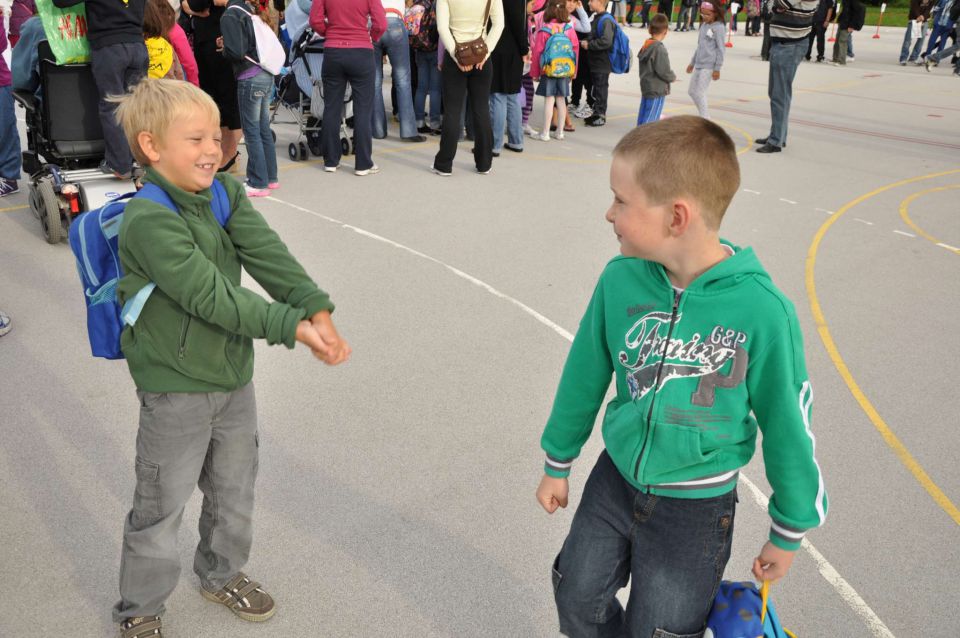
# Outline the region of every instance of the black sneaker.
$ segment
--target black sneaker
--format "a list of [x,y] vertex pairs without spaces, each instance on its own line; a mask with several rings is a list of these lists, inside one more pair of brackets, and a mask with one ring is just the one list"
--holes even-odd
[[99,165],[99,170],[104,174],[108,175],[112,175],[118,179],[130,179],[132,174],[129,170],[125,173],[121,173],[115,170],[108,165],[106,159],[103,159]]
[[17,180],[0,178],[0,197],[4,197],[19,192],[19,189]]
[[418,133],[423,134],[431,134],[433,130],[430,126],[424,125],[419,127],[418,128]]
[[781,147],[768,144],[764,144],[756,149],[756,152],[761,153],[777,153],[782,151]]
[[425,142],[427,138],[422,135],[418,135],[410,137],[402,137],[401,140],[402,142],[413,143],[420,143]]
[[[757,144],[762,146],[767,145],[768,137],[763,137],[765,138],[757,138],[753,141]],[[785,148],[786,144],[784,143],[780,145],[781,148]]]
[[585,121],[586,126],[596,127],[600,127],[605,125],[606,121],[604,115],[599,115],[597,116],[593,116]]

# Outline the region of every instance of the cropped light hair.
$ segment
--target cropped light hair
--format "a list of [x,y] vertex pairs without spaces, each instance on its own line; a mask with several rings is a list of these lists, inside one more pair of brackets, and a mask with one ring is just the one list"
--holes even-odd
[[140,147],[138,136],[141,132],[148,132],[162,142],[170,125],[178,118],[199,112],[207,114],[219,126],[220,117],[218,107],[209,95],[191,83],[178,80],[145,78],[132,88],[127,94],[120,96],[112,96],[109,100],[118,104],[115,116],[123,130],[129,145],[137,161],[146,167],[150,163]]
[[688,197],[699,203],[704,224],[711,230],[718,230],[724,214],[740,186],[740,169],[734,143],[727,133],[717,124],[698,116],[683,115],[636,127],[620,139],[613,152],[614,156],[633,163],[634,179],[652,205],[663,205],[680,198]]

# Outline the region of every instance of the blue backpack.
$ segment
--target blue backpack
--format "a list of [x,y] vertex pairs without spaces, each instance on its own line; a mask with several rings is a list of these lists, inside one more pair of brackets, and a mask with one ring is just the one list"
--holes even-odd
[[[116,296],[117,285],[123,275],[119,259],[118,236],[127,200],[134,197],[148,199],[178,213],[177,207],[166,192],[156,185],[146,184],[139,192],[124,194],[101,207],[79,215],[69,227],[69,242],[76,259],[87,308],[87,329],[93,356],[109,359],[123,359],[123,354],[120,347],[120,336],[125,325],[134,325],[156,284],[151,282],[141,289],[121,307]],[[222,184],[215,179],[211,187],[213,195],[212,211],[220,225],[225,227],[231,214],[228,195]]]
[[608,13],[604,13],[601,18],[598,24],[598,31],[604,19],[608,19],[612,21],[614,25],[615,33],[613,46],[609,53],[612,73],[619,74],[629,73],[632,65],[632,55],[629,40],[622,28],[617,23],[615,18]]
[[544,76],[552,78],[572,78],[576,73],[576,59],[571,39],[566,35],[565,31],[570,28],[570,24],[563,24],[559,31],[545,25],[540,30],[551,34],[546,41],[543,52],[541,53],[539,62]]
[[703,638],[795,638],[794,634],[784,629],[781,625],[768,594],[769,583],[765,582],[759,592],[753,583],[722,581],[707,620],[707,626]]

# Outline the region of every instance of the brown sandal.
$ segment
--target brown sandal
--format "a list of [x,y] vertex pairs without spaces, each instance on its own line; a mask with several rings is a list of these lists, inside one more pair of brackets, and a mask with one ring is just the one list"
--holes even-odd
[[135,617],[127,619],[120,624],[120,638],[162,638],[162,625],[160,616],[148,616],[144,617]]
[[275,603],[271,596],[262,589],[259,583],[251,580],[241,572],[232,578],[223,588],[216,592],[209,591],[201,586],[201,594],[207,599],[225,606],[242,619],[253,622],[260,622],[265,621],[272,617],[276,610]]

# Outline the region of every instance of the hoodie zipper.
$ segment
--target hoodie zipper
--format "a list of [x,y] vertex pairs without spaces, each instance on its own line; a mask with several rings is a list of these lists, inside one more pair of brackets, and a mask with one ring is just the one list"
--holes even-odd
[[181,331],[179,345],[178,355],[178,359],[183,360],[185,355],[185,350],[187,333],[190,323],[191,318],[187,316],[183,319]]
[[647,415],[648,423],[647,430],[642,445],[641,450],[635,465],[634,474],[635,478],[639,483],[639,476],[641,464],[650,438],[652,433],[652,419],[656,396],[669,344],[677,318],[678,310],[682,292],[675,292],[670,322],[668,329],[667,337],[664,348],[664,353],[658,365],[655,381],[652,391],[649,410]]

